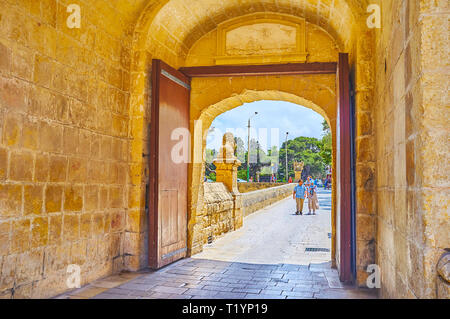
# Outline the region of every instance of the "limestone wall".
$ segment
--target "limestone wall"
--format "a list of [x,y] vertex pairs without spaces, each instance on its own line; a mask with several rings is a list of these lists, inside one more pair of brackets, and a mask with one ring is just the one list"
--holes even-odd
[[81,285],[124,268],[125,251],[129,250],[127,237],[134,236],[127,232],[127,186],[129,182],[128,171],[128,102],[130,49],[120,21],[124,16],[110,8],[107,13],[81,2],[82,29],[69,29],[66,24],[67,15],[66,1],[19,1],[0,0],[0,264],[0,298],[40,298],[54,295],[66,290],[67,266],[74,263],[81,267]]
[[242,200],[243,216],[245,217],[259,210],[285,198],[289,196],[292,196],[293,190],[296,184],[285,184],[285,185],[269,188],[254,191],[242,194]]
[[254,182],[252,183],[238,183],[238,188],[240,193],[245,193],[257,190],[259,190],[274,187],[284,185],[284,183],[260,183]]
[[[436,263],[445,248],[450,246],[448,209],[449,205],[448,80],[448,1],[374,0],[382,8],[381,29],[367,29],[366,0],[278,1],[221,1],[203,0],[190,11],[185,8],[187,1],[150,0],[118,1],[99,0],[72,1],[81,6],[82,25],[81,29],[69,29],[66,24],[68,0],[0,0],[0,298],[19,297],[48,297],[66,290],[67,266],[74,263],[81,266],[83,284],[125,268],[135,270],[146,266],[146,186],[150,172],[148,168],[149,79],[152,58],[160,58],[174,67],[213,64],[217,55],[217,23],[254,12],[279,12],[306,18],[306,36],[307,62],[335,62],[338,52],[349,52],[355,89],[356,115],[356,182],[357,280],[360,285],[365,283],[367,265],[376,262],[382,267],[382,297],[436,297],[437,285]],[[284,100],[309,107],[327,118],[334,134],[336,130],[336,85],[334,75],[302,75],[203,79],[194,79],[192,83],[191,120],[202,119],[205,131],[216,116],[244,103],[259,100]],[[198,233],[197,219],[211,202],[205,206],[202,186],[204,166],[199,160],[190,166],[189,234]],[[221,232],[214,219],[205,217],[210,230]],[[201,142],[191,155],[203,154]],[[191,248],[195,240],[191,235],[188,242]],[[332,150],[335,156],[336,142],[334,137]],[[333,208],[337,200],[333,190]],[[332,225],[336,224],[333,210]]]
[[377,195],[378,224],[377,229],[377,262],[381,268],[382,279],[381,296],[389,298],[435,298],[438,284],[436,265],[440,256],[450,245],[449,219],[448,210],[450,198],[449,187],[449,138],[448,121],[449,117],[448,98],[448,27],[449,9],[447,1],[415,1],[383,0],[382,28],[377,30],[376,65],[377,83],[373,106],[376,111]]
[[209,235],[213,240],[234,229],[233,209],[234,205],[233,197],[226,187],[223,183],[204,183],[204,214],[199,216],[203,241],[202,244],[207,244]]

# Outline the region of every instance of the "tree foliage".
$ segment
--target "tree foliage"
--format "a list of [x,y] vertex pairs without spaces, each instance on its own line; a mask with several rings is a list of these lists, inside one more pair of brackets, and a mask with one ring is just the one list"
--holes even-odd
[[326,165],[331,166],[332,162],[332,138],[331,129],[325,119],[322,124],[323,128],[323,136],[321,141],[322,143],[322,148],[320,154],[322,157]]
[[[259,142],[255,139],[250,139],[250,176],[256,181],[257,172],[263,175],[271,175],[273,171],[277,173],[278,180],[286,180],[290,177],[294,178],[295,174],[293,167],[294,161],[300,162],[304,162],[304,167],[302,177],[303,179],[310,175],[314,177],[325,177],[326,167],[332,165],[332,134],[328,123],[324,120],[322,123],[323,134],[321,139],[309,137],[298,137],[283,143],[280,150],[275,145],[269,150],[262,150]],[[241,161],[241,165],[238,169],[238,178],[245,180],[247,179],[247,151],[244,141],[239,137],[235,137],[235,145],[236,143],[235,156]],[[206,151],[205,177],[215,181],[215,167],[212,161],[217,155],[217,151],[208,149]],[[286,148],[288,157],[288,177],[285,176]]]
[[[306,137],[298,137],[287,142],[288,170],[288,178],[290,177],[294,178],[295,174],[293,165],[294,161],[305,163],[302,175],[302,179],[309,175],[316,177],[322,177],[325,171],[326,164],[320,154],[322,150],[322,142],[316,138]],[[280,151],[280,159],[279,172],[281,177],[285,180],[286,154],[286,142],[284,142]]]

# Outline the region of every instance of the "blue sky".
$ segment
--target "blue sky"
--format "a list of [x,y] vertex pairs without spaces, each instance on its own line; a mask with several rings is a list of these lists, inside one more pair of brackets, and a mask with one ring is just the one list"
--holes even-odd
[[323,117],[319,114],[305,107],[292,103],[280,101],[259,101],[248,103],[222,114],[213,121],[207,141],[207,148],[218,150],[220,146],[221,136],[226,132],[231,130],[235,135],[241,137],[247,146],[247,119],[257,111],[258,115],[254,116],[251,121],[251,138],[257,137],[264,148],[276,145],[280,147],[285,140],[287,130],[289,133],[288,138],[291,139],[301,136],[321,138]]

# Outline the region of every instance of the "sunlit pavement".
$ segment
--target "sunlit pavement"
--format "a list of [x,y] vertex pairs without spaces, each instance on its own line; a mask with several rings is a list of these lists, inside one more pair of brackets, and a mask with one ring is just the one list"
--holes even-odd
[[[308,209],[306,200],[302,216],[295,215],[295,202],[289,198],[257,212],[245,218],[243,227],[218,239],[213,243],[205,247],[203,252],[192,257],[177,262],[156,272],[126,273],[97,281],[85,287],[63,295],[57,298],[134,299],[196,299],[200,298],[221,299],[292,299],[315,298],[376,298],[376,291],[367,289],[359,289],[341,284],[336,270],[331,268],[330,258],[331,240],[331,191],[319,190],[320,210],[314,215],[307,215]],[[329,251],[305,251],[316,248]]]
[[[271,264],[283,263],[301,265],[308,265],[312,263],[321,263],[331,261],[331,191],[320,190],[318,195],[320,208],[315,215],[308,215],[308,205],[306,199],[302,215],[295,215],[296,206],[295,202],[291,197],[259,211],[245,218],[244,225],[241,229],[217,239],[213,244],[204,246],[204,251],[193,258],[212,259],[226,261]],[[316,248],[329,250],[326,252],[306,252],[306,248]]]

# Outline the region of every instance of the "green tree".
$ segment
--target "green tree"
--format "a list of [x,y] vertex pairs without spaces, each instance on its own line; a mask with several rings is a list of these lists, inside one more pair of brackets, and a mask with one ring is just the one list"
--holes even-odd
[[321,141],[315,138],[307,137],[298,137],[287,142],[288,166],[288,176],[285,176],[285,170],[286,142],[283,143],[279,155],[279,173],[282,178],[286,180],[290,177],[294,177],[295,173],[293,167],[293,161],[304,162],[304,169],[302,175],[302,179],[309,175],[317,177],[320,177],[324,175],[326,165],[320,153],[323,146]]
[[325,119],[322,124],[323,128],[323,134],[321,142],[322,142],[322,145],[320,154],[324,161],[326,165],[331,165],[332,163],[332,136],[331,129]]
[[212,149],[206,149],[205,168],[205,177],[210,179],[214,181],[216,180],[215,170],[216,168],[214,164],[213,165],[213,160],[216,158],[217,154],[216,150]]
[[[256,181],[256,173],[262,171],[266,167],[270,167],[271,163],[271,156],[267,155],[261,147],[260,143],[255,139],[250,139],[250,177],[253,177],[253,180]],[[236,147],[235,154],[241,162],[241,166],[238,169],[238,178],[246,180],[247,178],[247,151],[245,150],[243,141],[239,137],[235,137]]]
[[245,170],[239,169],[241,170],[238,170],[237,174],[237,178],[244,180],[246,180],[247,176],[247,174],[246,170]]
[[244,141],[239,137],[235,137],[235,155],[242,163],[245,161],[246,157],[246,151]]

